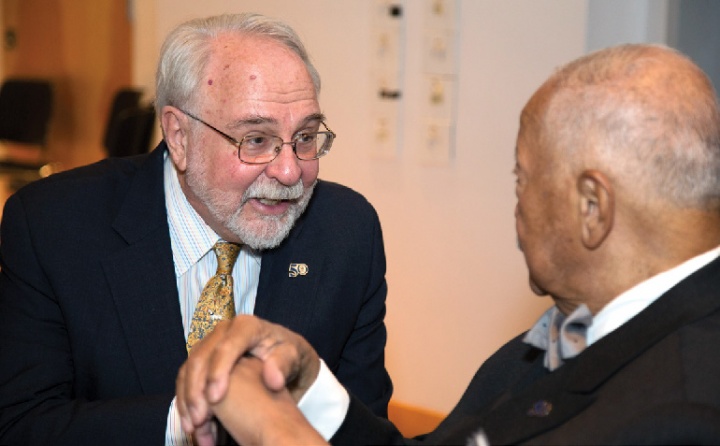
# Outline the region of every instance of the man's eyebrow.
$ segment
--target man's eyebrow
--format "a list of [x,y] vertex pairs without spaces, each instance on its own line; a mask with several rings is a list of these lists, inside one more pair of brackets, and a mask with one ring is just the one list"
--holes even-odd
[[314,113],[316,114],[312,114],[307,117],[302,121],[302,125],[306,125],[311,122],[316,121],[320,121],[324,122],[326,118],[324,114],[320,113]]
[[251,116],[244,118],[239,119],[234,121],[227,126],[232,129],[250,125],[271,124],[277,124],[277,120],[273,118],[257,115],[255,116]]
[[[275,118],[258,115],[235,120],[228,126],[230,129],[239,128],[245,126],[267,124],[276,124],[279,122]],[[314,113],[304,118],[301,122],[298,128],[302,127],[313,121],[325,121],[325,115],[321,113]]]

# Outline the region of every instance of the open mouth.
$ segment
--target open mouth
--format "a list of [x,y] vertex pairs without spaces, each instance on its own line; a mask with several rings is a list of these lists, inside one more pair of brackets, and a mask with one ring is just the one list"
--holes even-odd
[[275,199],[259,198],[257,200],[264,205],[275,205],[281,202],[282,200]]

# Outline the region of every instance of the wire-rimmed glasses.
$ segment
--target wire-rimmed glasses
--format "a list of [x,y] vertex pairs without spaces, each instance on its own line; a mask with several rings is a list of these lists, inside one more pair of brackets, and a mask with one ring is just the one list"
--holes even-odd
[[290,145],[297,158],[301,160],[312,160],[320,158],[328,153],[336,136],[334,132],[330,130],[324,122],[320,122],[327,131],[309,132],[298,132],[289,143],[284,141],[280,137],[259,132],[252,132],[238,140],[213,126],[191,113],[180,109],[185,114],[191,118],[203,124],[217,133],[238,149],[238,156],[241,162],[248,164],[265,164],[274,160],[282,150],[283,145]]

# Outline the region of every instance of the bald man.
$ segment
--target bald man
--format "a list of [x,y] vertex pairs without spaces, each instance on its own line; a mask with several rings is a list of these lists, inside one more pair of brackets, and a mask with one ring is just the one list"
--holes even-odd
[[[665,46],[625,45],[593,53],[561,67],[535,93],[522,111],[516,149],[516,225],[518,240],[527,263],[532,291],[552,297],[554,304],[530,330],[507,343],[481,366],[457,406],[435,431],[417,440],[433,444],[559,444],[720,443],[720,245],[720,115],[715,92],[707,76],[687,58]],[[328,381],[309,345],[296,335],[256,319],[228,322],[182,369],[177,389],[187,430],[203,428],[205,416],[213,412],[241,441],[261,440],[270,436],[313,434],[305,418],[291,416],[294,398],[317,396],[315,389]],[[308,441],[330,440],[335,444],[397,444],[407,442],[389,422],[378,419],[352,396],[332,436],[310,437]],[[238,415],[262,404],[262,417],[251,426]],[[249,350],[256,358],[244,358],[226,379],[238,355]],[[258,392],[252,402],[237,395],[251,391]],[[284,412],[283,430],[272,420]]]

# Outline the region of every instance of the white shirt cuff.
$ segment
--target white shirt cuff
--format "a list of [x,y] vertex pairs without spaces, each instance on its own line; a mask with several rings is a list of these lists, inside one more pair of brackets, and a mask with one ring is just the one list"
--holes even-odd
[[346,390],[339,382],[321,359],[319,374],[315,381],[306,392],[299,402],[298,407],[308,421],[323,437],[327,442],[335,434],[343,422],[349,408],[350,398]]
[[173,398],[170,407],[167,420],[165,442],[165,446],[189,446],[193,445],[192,438],[185,433],[182,428],[181,425],[179,413],[176,407],[176,398]]

